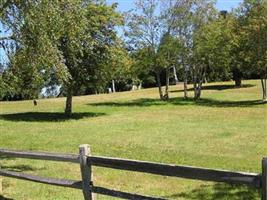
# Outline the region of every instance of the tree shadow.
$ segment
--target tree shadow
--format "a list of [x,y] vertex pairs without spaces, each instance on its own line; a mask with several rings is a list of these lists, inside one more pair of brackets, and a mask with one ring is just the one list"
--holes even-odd
[[97,106],[103,106],[126,107],[138,106],[139,107],[144,107],[158,105],[163,105],[167,103],[164,101],[160,101],[159,99],[141,98],[140,99],[132,100],[132,101],[114,102],[110,102],[92,103],[86,105]]
[[186,101],[187,103],[188,104],[201,106],[214,107],[251,107],[259,105],[263,105],[267,103],[260,100],[255,100],[237,101],[226,101],[228,100],[223,101],[209,98],[202,98],[198,100],[194,100],[193,98],[189,98],[185,100],[183,97],[177,97],[179,98],[174,98],[170,100],[170,103],[176,105],[186,105]]
[[65,113],[57,112],[23,112],[25,113],[20,113],[4,114],[0,115],[0,119],[11,121],[17,121],[36,122],[56,122],[72,120],[78,120],[84,118],[98,117],[99,116],[105,115],[105,113],[96,113],[88,112],[78,113],[74,113],[69,117],[64,114]]
[[[206,85],[202,86],[202,90],[220,90],[218,91],[233,89],[247,88],[256,86],[257,85],[249,84],[244,84],[240,87],[236,87],[235,85]],[[180,90],[173,90],[169,92],[171,93],[184,92],[184,90],[182,89],[178,89]],[[193,88],[189,88],[188,91],[192,91],[195,89]]]
[[198,188],[188,192],[183,193],[179,193],[168,196],[163,197],[169,199],[181,199],[179,198],[194,200],[230,200],[228,199],[235,200],[256,200],[260,199],[260,190],[255,188],[250,188],[246,186],[232,185],[220,183],[218,183],[214,185],[202,185]]
[[27,165],[19,165],[5,166],[1,165],[1,169],[8,170],[8,171],[19,172],[30,171],[34,171],[37,170]]
[[0,200],[13,200],[13,199],[5,197],[1,195],[0,196]]
[[257,100],[237,101],[223,101],[212,99],[207,98],[203,98],[198,100],[194,100],[193,98],[184,99],[183,97],[179,97],[175,98],[172,98],[168,101],[161,101],[158,99],[156,99],[142,98],[130,101],[124,102],[110,102],[92,103],[87,105],[96,106],[105,106],[126,107],[133,107],[131,106],[145,107],[159,105],[166,105],[170,104],[175,105],[183,105],[181,106],[190,105],[204,106],[211,107],[249,107],[266,104],[266,102],[262,102],[261,100]]
[[16,158],[12,158],[4,155],[0,155],[0,160],[7,159],[7,160],[14,159]]

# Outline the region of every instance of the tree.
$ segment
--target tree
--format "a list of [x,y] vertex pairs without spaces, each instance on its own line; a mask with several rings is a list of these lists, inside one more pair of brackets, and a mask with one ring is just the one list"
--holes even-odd
[[200,98],[201,94],[201,88],[203,83],[209,72],[214,76],[215,73],[217,77],[229,77],[231,58],[230,60],[231,55],[230,54],[232,46],[231,43],[231,31],[229,21],[220,15],[216,20],[208,23],[204,25],[195,32],[194,37],[194,60],[195,64],[192,68],[193,75],[194,89],[194,98],[196,99]]
[[242,80],[244,73],[243,75],[241,67],[243,64],[243,55],[239,53],[242,51],[242,43],[240,35],[240,31],[241,29],[239,21],[238,23],[238,18],[235,14],[235,12],[231,12],[233,13],[226,14],[224,19],[228,21],[227,25],[229,25],[226,28],[230,29],[231,35],[231,51],[229,57],[230,55],[231,61],[230,66],[232,74],[232,78],[235,82],[235,86],[237,87],[241,87],[242,85]]
[[126,18],[126,22],[127,28],[126,26],[125,34],[128,39],[129,44],[134,50],[142,49],[142,54],[138,54],[143,56],[143,66],[149,67],[155,73],[161,101],[164,100],[164,96],[161,83],[160,76],[162,72],[163,68],[159,64],[157,58],[157,52],[159,47],[160,39],[162,36],[162,31],[163,27],[161,23],[160,17],[160,13],[158,13],[159,6],[159,2],[155,0],[138,0],[135,4],[136,8],[133,10],[127,13]]
[[165,68],[166,74],[166,80],[165,95],[164,97],[167,101],[169,98],[169,90],[168,92],[169,86],[170,72],[171,68],[172,68],[177,65],[177,62],[180,49],[181,45],[180,46],[180,41],[172,36],[171,36],[169,32],[165,33],[161,39],[159,47],[157,54],[157,57],[159,65]]
[[[1,23],[9,34],[1,39],[1,43],[6,51],[9,58],[9,71],[13,76],[17,76],[16,87],[17,93],[21,87],[22,94],[22,98],[28,99],[31,98],[35,98],[40,86],[44,81],[44,75],[48,73],[54,67],[64,75],[66,71],[62,63],[63,62],[58,62],[59,52],[56,51],[50,39],[54,35],[43,32],[48,28],[49,24],[55,22],[52,13],[55,13],[56,8],[54,3],[43,2],[35,3],[31,1],[1,1]],[[44,10],[50,10],[51,18],[49,21],[47,14],[44,14]],[[50,33],[54,32],[51,26]],[[40,24],[38,28],[36,24]]]
[[112,92],[116,92],[116,85],[115,87],[116,82],[122,82],[126,83],[130,78],[132,65],[132,60],[127,51],[123,46],[121,42],[118,43],[121,43],[111,48],[110,49],[110,58],[106,64],[105,63],[105,67],[106,67],[104,71],[106,72],[105,80],[109,83],[111,82],[112,84]]
[[[182,45],[180,49],[178,61],[183,69],[184,89],[184,97],[186,98],[188,97],[187,88],[187,84],[189,75],[189,72],[193,73],[197,70],[192,69],[195,68],[198,66],[194,66],[194,62],[192,62],[194,58],[193,52],[194,46],[194,34],[200,27],[208,22],[212,19],[214,19],[215,10],[214,5],[215,2],[212,0],[174,0],[176,1],[169,0],[165,7],[165,15],[167,19],[172,35],[178,38]],[[197,76],[195,73],[191,76]]]
[[169,26],[168,27],[169,29],[175,37],[179,38],[181,45],[181,52],[180,50],[178,61],[183,70],[184,92],[184,97],[187,98],[188,96],[187,87],[188,81],[189,63],[192,57],[192,23],[193,17],[192,12],[192,8],[194,4],[194,0],[182,0],[178,1],[178,0],[174,1],[170,0],[169,1],[165,1],[164,11],[164,15]]
[[7,39],[15,41],[16,47],[16,51],[12,58],[12,67],[20,71],[25,72],[25,77],[19,77],[25,84],[25,78],[29,80],[28,84],[33,85],[32,91],[39,89],[52,74],[56,74],[57,78],[66,90],[67,97],[65,111],[66,115],[72,114],[72,98],[74,91],[79,89],[82,85],[86,84],[91,80],[96,68],[102,65],[105,60],[109,58],[108,53],[109,47],[113,46],[116,35],[113,26],[121,24],[121,18],[115,11],[115,5],[109,7],[101,1],[89,1],[77,0],[57,1],[41,0],[39,1],[10,1],[2,2],[1,22],[12,35]]
[[131,77],[133,85],[138,85],[142,84],[142,86],[147,87],[152,87],[157,86],[157,83],[155,78],[155,74],[150,65],[151,63],[150,59],[149,61],[149,56],[147,55],[148,51],[145,47],[144,49],[130,50],[130,56],[132,61],[131,70],[130,68],[131,76]]
[[192,50],[191,49],[193,56],[192,62],[193,61],[191,68],[191,71],[193,79],[194,91],[194,98],[196,99],[200,98],[203,80],[204,80],[206,73],[206,68],[203,62],[194,62],[198,59],[193,58],[195,57],[194,53],[194,49],[197,48],[197,43],[194,39],[194,34],[196,33],[203,27],[210,22],[214,20],[216,12],[214,5],[215,2],[211,0],[198,0],[195,4],[195,8],[193,14],[192,24],[193,32],[192,37],[193,35]]
[[[160,3],[159,1],[153,0],[140,0],[136,2],[136,9],[127,13],[127,21],[126,36],[128,37],[128,41],[131,46],[135,51],[139,51],[138,54],[140,59],[143,59],[138,63],[142,63],[142,67],[143,66],[152,70],[155,74],[159,91],[159,95],[161,100],[167,100],[169,97],[168,89],[169,85],[169,72],[171,67],[176,67],[178,59],[176,55],[178,55],[178,48],[180,51],[180,43],[176,39],[172,37],[171,30],[172,22],[168,19],[165,8],[163,9],[164,5],[164,1]],[[165,73],[166,82],[165,93],[162,88],[161,75]],[[175,59],[175,62],[172,60]]]
[[267,31],[267,2],[262,0],[253,1],[251,0],[245,0],[239,9],[237,13],[237,23],[239,31],[237,44],[239,48],[239,52],[238,54],[241,59],[240,67],[244,73],[249,74],[256,74],[261,79],[262,87],[263,101],[266,101],[267,95],[266,83],[267,75],[267,39],[266,35]]

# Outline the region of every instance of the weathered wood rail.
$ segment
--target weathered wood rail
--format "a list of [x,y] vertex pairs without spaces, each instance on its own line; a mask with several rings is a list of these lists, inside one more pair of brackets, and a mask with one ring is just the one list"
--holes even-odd
[[0,169],[0,176],[10,177],[25,180],[37,182],[52,185],[66,187],[83,190],[84,200],[94,199],[96,198],[94,194],[101,194],[126,199],[163,199],[118,191],[93,185],[93,177],[92,166],[132,171],[158,175],[175,177],[207,181],[220,182],[231,184],[240,184],[261,189],[262,193],[262,200],[267,200],[267,158],[263,158],[262,163],[262,174],[239,172],[235,172],[223,170],[211,169],[188,166],[171,165],[152,162],[115,158],[96,156],[92,156],[88,145],[81,145],[79,149],[79,154],[64,154],[41,152],[14,151],[12,150],[0,149],[0,155],[3,156],[21,158],[45,160],[64,162],[78,163],[80,164],[82,181],[42,177],[9,171]]

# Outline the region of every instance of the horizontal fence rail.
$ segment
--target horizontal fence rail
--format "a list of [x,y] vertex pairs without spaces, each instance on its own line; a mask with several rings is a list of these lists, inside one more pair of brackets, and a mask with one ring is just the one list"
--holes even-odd
[[262,189],[262,200],[267,200],[267,180],[267,159],[263,158],[262,165],[263,173],[261,174],[241,172],[237,172],[188,166],[174,165],[151,162],[117,158],[97,156],[91,156],[89,145],[80,145],[79,154],[65,154],[42,152],[16,151],[4,149],[0,149],[0,156],[33,159],[56,161],[63,162],[80,163],[81,169],[82,181],[69,180],[63,179],[48,178],[3,170],[0,169],[0,176],[4,176],[41,183],[58,186],[60,186],[83,190],[85,200],[91,199],[95,199],[94,193],[116,197],[126,199],[163,199],[159,198],[151,197],[113,190],[93,185],[92,176],[92,171],[91,166],[103,167],[108,168],[132,171],[158,175],[175,177],[205,181],[222,182],[230,184],[241,184]]
[[236,184],[243,184],[260,188],[261,176],[258,174],[252,173],[238,172],[234,172],[223,170],[216,170],[212,169],[202,168],[187,166],[183,166],[163,164],[151,162],[114,158],[91,156],[88,159],[88,163],[95,166],[132,171],[141,172],[159,175],[176,177],[190,179],[195,179],[199,180],[208,181],[222,182]]
[[163,198],[151,197],[142,195],[134,194],[129,193],[125,192],[118,191],[105,188],[96,186],[93,186],[93,192],[96,192],[94,193],[110,196],[124,199],[141,200],[166,200]]
[[79,155],[75,154],[65,154],[57,153],[39,152],[21,151],[17,151],[4,149],[0,149],[0,155],[4,156],[20,158],[36,159],[41,160],[48,160],[53,161],[66,162],[79,163]]
[[0,169],[0,176],[4,176],[14,178],[36,182],[41,183],[58,186],[68,187],[70,188],[81,189],[82,187],[81,181],[68,180],[64,179],[57,179],[53,178],[41,177],[33,175],[26,174],[15,172],[14,172],[3,170]]

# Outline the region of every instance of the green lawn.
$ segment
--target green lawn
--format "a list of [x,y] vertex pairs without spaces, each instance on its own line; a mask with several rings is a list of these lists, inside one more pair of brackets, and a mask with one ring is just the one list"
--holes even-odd
[[[234,88],[232,82],[208,84],[203,91],[202,100],[197,102],[183,100],[182,86],[171,86],[171,100],[167,102],[159,102],[156,88],[132,92],[76,97],[74,99],[74,112],[73,119],[65,119],[62,113],[64,109],[65,98],[38,100],[38,106],[33,107],[33,101],[0,102],[0,148],[41,151],[77,153],[79,144],[90,144],[94,155],[109,156],[177,164],[251,172],[261,172],[261,158],[267,155],[267,104],[260,104],[261,93],[260,81],[246,81],[244,87],[239,89]],[[195,181],[99,168],[94,168],[94,179],[95,185],[105,186],[109,188],[172,199],[246,199],[251,200],[260,198],[259,191],[242,187],[237,187],[207,182]],[[3,193],[1,198],[42,200],[67,199],[82,199],[82,192],[77,190],[51,186],[7,178],[3,178]],[[0,166],[4,169],[46,176],[63,178],[80,179],[79,165],[53,162],[0,157]],[[98,199],[110,199],[110,197],[98,196]]]

